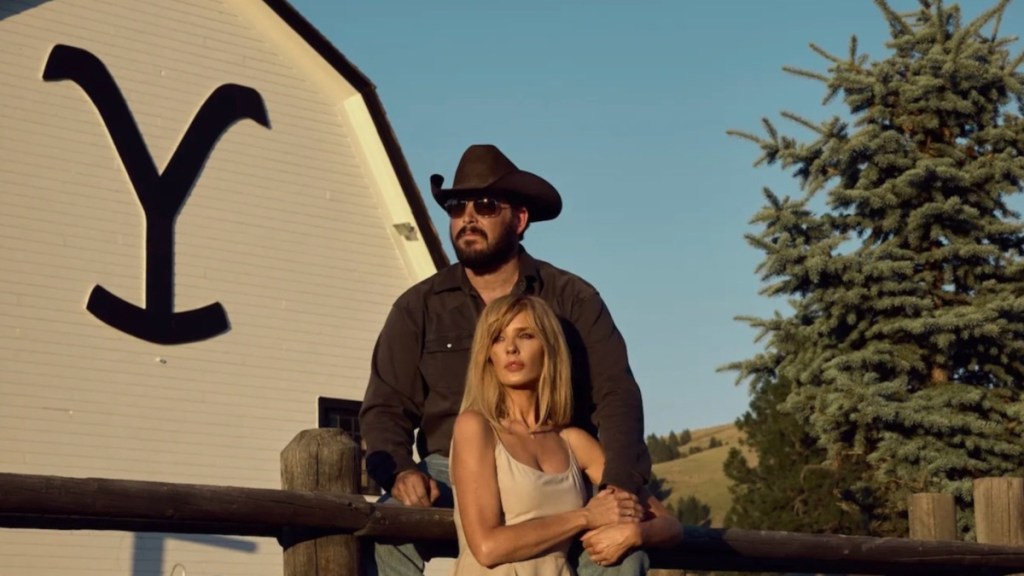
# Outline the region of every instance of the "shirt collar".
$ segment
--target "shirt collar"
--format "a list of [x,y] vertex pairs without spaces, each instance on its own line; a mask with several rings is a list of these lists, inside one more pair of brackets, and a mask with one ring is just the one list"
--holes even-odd
[[519,283],[523,285],[525,293],[535,295],[539,295],[543,286],[538,264],[536,260],[525,251],[527,250],[520,248],[520,279]]

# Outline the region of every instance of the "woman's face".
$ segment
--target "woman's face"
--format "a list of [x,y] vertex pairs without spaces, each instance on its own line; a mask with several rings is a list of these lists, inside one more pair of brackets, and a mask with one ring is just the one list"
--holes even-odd
[[543,368],[545,353],[539,334],[533,325],[531,315],[525,311],[518,314],[498,335],[492,344],[490,352],[490,360],[494,368],[497,379],[502,385],[512,387],[535,387],[539,381]]

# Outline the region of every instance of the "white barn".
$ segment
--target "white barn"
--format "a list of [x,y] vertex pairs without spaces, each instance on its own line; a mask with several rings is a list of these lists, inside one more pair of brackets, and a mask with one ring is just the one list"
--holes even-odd
[[[284,0],[3,0],[0,4],[0,396],[0,468],[1,472],[279,488],[279,451],[301,430],[332,423],[350,427],[365,387],[373,342],[396,295],[445,264],[446,256],[372,84]],[[281,575],[281,548],[271,539],[106,532],[0,529],[0,576],[180,576]]]

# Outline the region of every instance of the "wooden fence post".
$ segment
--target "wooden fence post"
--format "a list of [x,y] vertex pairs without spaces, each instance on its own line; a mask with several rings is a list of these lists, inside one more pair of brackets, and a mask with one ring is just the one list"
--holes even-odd
[[[281,452],[281,469],[282,489],[289,490],[326,492],[334,494],[357,494],[359,490],[360,467],[359,448],[351,438],[339,428],[320,428],[301,431]],[[324,536],[299,528],[292,527],[283,529],[281,541],[284,551],[284,576],[357,576],[359,572],[358,540],[352,535],[332,535]]]
[[977,538],[979,543],[1014,545],[1018,546],[1024,544],[1024,478],[980,478],[974,480],[973,488]]
[[935,493],[921,493],[911,495],[908,499],[909,527],[909,538],[919,540],[957,540],[956,514],[953,494]]

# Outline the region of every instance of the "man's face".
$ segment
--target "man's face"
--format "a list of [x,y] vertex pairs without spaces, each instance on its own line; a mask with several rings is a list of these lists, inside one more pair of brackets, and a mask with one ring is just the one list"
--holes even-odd
[[518,237],[526,222],[526,210],[512,206],[507,203],[484,197],[472,197],[447,202],[446,209],[450,218],[450,233],[453,246],[459,262],[469,269],[483,271],[496,268],[516,256],[519,244]]

